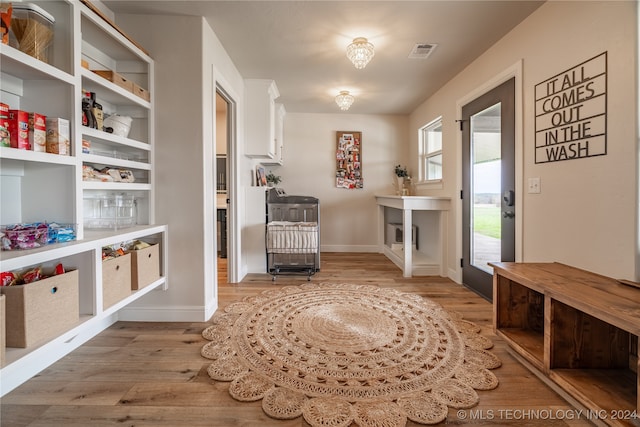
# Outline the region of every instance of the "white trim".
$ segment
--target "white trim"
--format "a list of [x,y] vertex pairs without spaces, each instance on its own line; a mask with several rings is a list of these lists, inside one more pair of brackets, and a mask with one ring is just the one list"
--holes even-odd
[[[482,95],[490,91],[511,78],[515,78],[515,100],[514,105],[515,113],[515,168],[516,210],[517,214],[515,220],[515,260],[520,263],[523,258],[523,243],[522,239],[523,231],[523,205],[522,201],[525,189],[523,185],[524,161],[524,155],[523,116],[524,112],[523,99],[523,86],[522,75],[523,59],[520,60],[457,101],[456,106],[456,115],[459,119],[462,115],[462,107]],[[456,260],[462,259],[462,200],[457,197],[456,219],[456,234],[458,238],[455,243]],[[462,187],[462,132],[458,132],[457,139],[458,155],[456,161],[457,165],[457,187],[456,194]],[[462,283],[462,268],[456,263],[454,274],[450,268],[450,278],[458,283]]]
[[444,184],[442,178],[437,180],[421,181],[416,183],[416,187],[426,190],[431,190],[442,189],[444,188]]
[[[444,175],[444,168],[441,164],[441,178],[435,179],[427,179],[428,171],[426,164],[427,159],[438,155],[443,156],[442,137],[441,138],[441,149],[430,152],[427,149],[427,143],[425,140],[425,131],[430,130],[438,125],[440,127],[442,136],[443,119],[442,115],[440,115],[423,126],[418,129],[418,158],[419,156],[418,174],[419,184],[427,184],[426,189],[432,189],[443,188],[442,184]],[[440,183],[439,187],[435,186],[436,183]]]
[[202,224],[203,242],[202,253],[204,263],[202,272],[203,276],[202,291],[203,304],[208,305],[214,303],[217,299],[217,268],[216,264],[217,254],[217,218],[216,169],[216,91],[213,66],[211,68],[209,77],[210,79],[209,86],[203,88],[203,90],[211,91],[210,96],[203,95],[202,100],[201,118],[202,128],[201,162],[202,172]]
[[239,180],[240,161],[238,153],[239,141],[241,136],[239,114],[242,104],[242,98],[214,65],[213,69],[214,90],[221,89],[230,98],[228,112],[231,116],[231,129],[227,129],[227,139],[231,138],[231,142],[227,147],[227,154],[229,169],[227,173],[228,178],[227,187],[227,197],[230,201],[230,207],[227,213],[228,243],[227,259],[228,263],[228,282],[237,284],[246,273],[242,271],[240,266],[241,254],[241,248],[240,213],[243,207],[239,206],[240,201],[239,194]]
[[321,245],[321,252],[335,252],[350,253],[361,252],[376,253],[380,253],[380,247],[377,245]]

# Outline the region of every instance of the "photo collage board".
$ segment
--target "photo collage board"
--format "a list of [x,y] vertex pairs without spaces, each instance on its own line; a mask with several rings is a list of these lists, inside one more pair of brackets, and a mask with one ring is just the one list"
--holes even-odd
[[362,163],[362,133],[354,131],[336,131],[337,144],[336,157],[336,188],[357,189],[363,188]]

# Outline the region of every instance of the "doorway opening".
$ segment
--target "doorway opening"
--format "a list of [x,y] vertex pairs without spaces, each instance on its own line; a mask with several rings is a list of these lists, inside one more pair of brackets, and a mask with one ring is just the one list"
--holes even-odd
[[229,279],[228,271],[232,253],[229,236],[230,234],[231,202],[230,169],[231,160],[229,156],[233,132],[232,123],[232,114],[233,110],[231,101],[221,89],[217,87],[215,98],[215,119],[216,123],[215,130],[215,177],[216,199],[216,238],[217,245],[216,249],[217,279],[218,283],[227,283]]

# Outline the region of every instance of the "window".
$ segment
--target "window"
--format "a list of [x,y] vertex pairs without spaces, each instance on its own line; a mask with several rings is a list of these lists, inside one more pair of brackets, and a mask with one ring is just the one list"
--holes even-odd
[[442,180],[442,118],[438,118],[424,127],[420,129],[420,148],[421,152],[420,167],[420,181],[437,181]]

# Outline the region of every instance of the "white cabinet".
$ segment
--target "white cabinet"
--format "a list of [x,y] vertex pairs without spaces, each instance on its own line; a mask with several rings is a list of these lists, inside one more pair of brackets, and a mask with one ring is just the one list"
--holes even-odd
[[[153,119],[153,97],[146,97],[153,86],[153,59],[78,0],[33,1],[55,19],[52,57],[49,65],[7,45],[0,45],[0,101],[13,108],[69,120],[71,155],[61,155],[0,147],[0,224],[42,221],[76,224],[77,241],[47,245],[31,250],[0,251],[0,271],[20,271],[40,265],[44,267],[60,263],[79,272],[80,320],[72,329],[46,342],[25,349],[7,348],[6,363],[0,371],[0,396],[5,394],[116,321],[118,310],[152,290],[166,287],[167,245],[167,226],[154,224]],[[160,244],[160,278],[145,288],[135,291],[118,303],[105,309],[102,303],[102,246],[139,239]],[[88,230],[84,225],[85,209],[84,198],[121,192],[132,192],[136,201],[136,226],[123,229]],[[106,115],[115,113],[132,117],[131,130],[127,138],[83,126],[81,104],[83,91],[94,92]],[[83,181],[83,166],[129,169],[135,177],[135,182],[105,182]],[[88,62],[90,69],[106,69],[114,71],[131,82],[133,91],[124,88],[81,66],[81,60]],[[90,141],[90,152],[83,153],[83,139]]]
[[274,158],[261,161],[262,164],[267,165],[282,165],[284,162],[283,154],[284,140],[284,123],[286,112],[284,105],[276,102],[275,107],[274,127],[275,153]]
[[252,158],[263,159],[275,159],[277,150],[275,124],[276,113],[275,100],[280,96],[276,85],[273,80],[256,79],[248,79],[244,81],[245,85],[245,155]]
[[276,104],[276,121],[275,125],[276,139],[276,159],[280,165],[284,160],[283,156],[284,140],[284,123],[286,114],[286,110],[283,104]]

